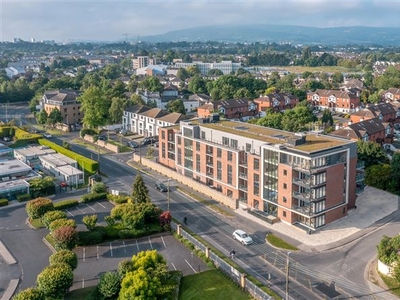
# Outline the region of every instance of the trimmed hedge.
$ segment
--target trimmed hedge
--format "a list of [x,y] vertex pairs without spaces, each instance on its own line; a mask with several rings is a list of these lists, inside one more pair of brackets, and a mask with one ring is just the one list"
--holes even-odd
[[54,208],[57,210],[61,210],[72,207],[79,205],[79,204],[78,200],[72,199],[67,199],[69,200],[65,200],[55,203],[54,204]]
[[98,244],[102,242],[103,240],[103,234],[99,231],[79,231],[78,234],[78,238],[77,245],[80,246],[85,246]]
[[50,141],[42,138],[38,140],[38,141],[40,145],[47,146],[59,153],[76,160],[80,167],[85,170],[85,173],[93,175],[94,174],[98,171],[98,162],[97,162],[82,155],[80,155],[55,143]]
[[0,136],[1,138],[5,137],[9,137],[10,135],[10,131],[12,127],[10,126],[0,126]]
[[18,202],[24,202],[30,200],[31,200],[31,195],[29,194],[21,194],[16,196]]
[[43,137],[39,134],[34,133],[30,133],[19,128],[16,128],[15,133],[15,137],[14,135],[15,142],[13,146],[15,148],[25,146],[28,144],[37,143],[39,138],[40,139]]
[[81,197],[83,203],[87,203],[99,200],[102,200],[107,198],[107,193],[92,193],[84,195],[83,194],[82,199]]
[[129,196],[115,195],[111,194],[107,194],[107,200],[114,203],[119,204],[128,203],[128,201],[130,198]]
[[1,199],[0,200],[0,207],[5,206],[9,205],[8,204],[8,199],[3,198]]

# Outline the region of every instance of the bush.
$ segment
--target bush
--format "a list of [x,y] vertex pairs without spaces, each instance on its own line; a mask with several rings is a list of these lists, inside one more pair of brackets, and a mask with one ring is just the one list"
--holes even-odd
[[23,202],[27,201],[31,199],[31,195],[29,194],[21,194],[16,196],[18,202]]
[[131,198],[129,196],[123,195],[124,196],[120,195],[107,194],[107,200],[114,203],[119,204],[128,203]]
[[118,234],[121,239],[138,238],[143,236],[147,234],[146,230],[132,229],[121,229]]
[[103,183],[94,183],[93,187],[92,188],[92,193],[98,193],[96,194],[105,193],[106,191],[106,185]]
[[99,133],[99,132],[93,129],[85,128],[80,131],[80,136],[83,138],[86,134],[94,136],[92,135],[98,135]]
[[65,263],[70,266],[72,270],[76,269],[76,268],[78,264],[78,260],[77,255],[73,251],[67,250],[61,250],[51,255],[49,259],[49,263],[52,265],[60,263]]
[[75,220],[71,219],[56,219],[50,223],[49,228],[50,232],[53,232],[58,229],[64,227],[69,226],[75,228],[76,228],[76,224]]
[[121,279],[124,278],[126,273],[134,271],[134,266],[132,260],[128,259],[126,259],[119,262],[117,270],[119,275]]
[[41,218],[46,212],[54,210],[54,205],[51,199],[41,197],[34,200],[29,201],[26,206],[26,211],[28,215],[31,219],[34,219]]
[[93,202],[94,201],[106,199],[107,195],[106,193],[89,193],[91,194],[87,194],[83,196],[82,197],[82,202],[85,203]]
[[54,299],[63,299],[65,292],[72,286],[73,282],[73,273],[71,268],[67,264],[63,263],[59,263],[46,267],[37,277],[37,285],[38,289],[42,291],[46,298],[47,299],[53,298]]
[[110,298],[113,297],[118,294],[118,293],[120,289],[120,278],[117,272],[113,271],[109,272],[107,272],[102,275],[99,282],[98,287],[99,292],[106,298]]
[[79,204],[78,200],[72,199],[67,199],[69,200],[65,200],[55,203],[54,205],[55,209],[61,210],[64,209],[72,207],[79,205]]
[[94,230],[95,231],[79,231],[78,233],[77,244],[80,246],[85,246],[98,244],[102,242],[104,234],[102,232]]
[[26,289],[21,291],[15,295],[14,296],[12,299],[13,300],[44,300],[44,295],[41,290],[40,290],[37,288],[28,288]]
[[60,219],[66,219],[67,217],[65,212],[57,210],[53,211],[49,211],[44,214],[41,219],[41,220],[43,224],[46,228],[49,228],[49,225],[54,221]]
[[0,207],[5,206],[9,205],[8,204],[8,199],[3,198],[1,199],[0,200]]
[[123,226],[121,223],[117,223],[115,224],[110,226],[110,225],[105,227],[105,239],[118,239],[119,237],[119,231],[125,228]]
[[95,215],[87,215],[82,218],[83,223],[89,231],[93,230],[96,226],[98,217],[94,214]]
[[56,229],[53,233],[52,236],[54,240],[55,247],[56,251],[65,249],[70,250],[74,248],[76,244],[77,238],[77,233],[74,227],[70,226],[67,226]]

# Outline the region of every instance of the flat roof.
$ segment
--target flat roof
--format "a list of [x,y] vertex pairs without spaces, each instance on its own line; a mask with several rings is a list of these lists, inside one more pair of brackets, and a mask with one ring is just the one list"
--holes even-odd
[[4,160],[0,160],[0,176],[4,176],[11,175],[15,173],[26,172],[28,172],[32,170],[32,168],[23,162],[16,159],[9,159]]
[[31,146],[31,147],[15,149],[14,151],[26,157],[35,156],[39,156],[43,155],[56,153],[56,151],[48,147],[42,146]]
[[63,174],[68,176],[71,175],[82,174],[84,173],[80,170],[72,166],[68,165],[64,165],[64,166],[57,167],[56,170],[58,170],[63,173]]
[[338,138],[326,135],[307,132],[304,134],[306,142],[300,145],[291,145],[286,142],[286,139],[300,139],[302,133],[295,133],[261,126],[243,122],[227,121],[224,120],[213,123],[199,123],[197,119],[195,122],[189,121],[188,124],[197,124],[203,127],[253,139],[274,144],[281,144],[288,148],[292,148],[297,150],[311,153],[311,152],[323,150],[328,148],[340,146],[355,142],[347,139]]
[[23,186],[24,187],[28,187],[30,186],[29,183],[22,179],[16,179],[18,180],[0,181],[0,190],[5,191],[7,191],[11,189]]
[[56,166],[71,165],[76,163],[76,160],[75,160],[64,155],[59,153],[54,153],[56,154],[48,154],[40,156],[40,160],[43,161],[56,165]]

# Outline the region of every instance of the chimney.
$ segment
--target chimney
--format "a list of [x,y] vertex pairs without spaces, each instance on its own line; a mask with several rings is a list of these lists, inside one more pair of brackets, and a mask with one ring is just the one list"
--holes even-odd
[[352,123],[351,119],[348,123],[348,125],[351,125]]

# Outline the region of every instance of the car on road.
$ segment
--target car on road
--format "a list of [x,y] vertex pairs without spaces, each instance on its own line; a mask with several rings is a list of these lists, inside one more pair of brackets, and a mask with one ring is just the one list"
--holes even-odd
[[107,137],[103,135],[100,135],[98,138],[98,140],[106,141],[107,139]]
[[8,142],[12,141],[11,140],[11,138],[9,137],[3,137],[3,141]]
[[244,231],[239,229],[237,230],[235,230],[232,235],[233,239],[238,241],[242,243],[244,245],[249,245],[253,243],[253,242],[252,238]]
[[43,136],[43,137],[48,138],[52,138],[52,135],[48,133],[44,133]]
[[128,141],[127,143],[127,147],[128,146],[132,148],[138,148],[140,146],[139,143],[138,143],[134,141]]
[[158,182],[155,184],[155,188],[161,192],[166,192],[168,191],[168,187],[164,184],[160,182]]

